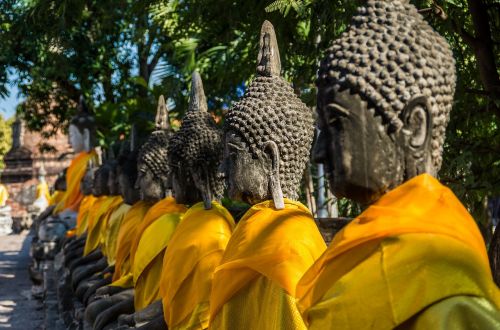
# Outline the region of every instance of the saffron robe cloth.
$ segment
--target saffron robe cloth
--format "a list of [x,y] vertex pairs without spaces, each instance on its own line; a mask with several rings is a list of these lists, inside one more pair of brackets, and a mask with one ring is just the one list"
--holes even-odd
[[50,202],[51,198],[49,188],[47,183],[45,182],[40,182],[36,187],[36,195],[35,199],[38,199],[42,197],[48,202]]
[[174,198],[168,197],[154,204],[145,216],[138,231],[137,235],[141,235],[134,254],[133,245],[131,250],[132,262],[132,272],[134,284],[134,304],[136,312],[141,310],[160,298],[159,287],[163,263],[163,256],[172,236],[186,209],[185,205],[177,204]]
[[9,195],[6,186],[2,184],[0,184],[0,207],[1,207],[5,206],[7,199],[8,201]]
[[115,270],[113,274],[113,281],[112,286],[119,286],[125,288],[129,288],[133,287],[132,274],[130,258],[130,252],[132,243],[135,237],[135,233],[145,215],[152,205],[144,201],[139,201],[133,205],[125,215],[120,226],[117,238],[117,244],[115,260]]
[[122,196],[103,196],[101,200],[101,197],[93,206],[88,216],[88,225],[87,236],[84,249],[84,257],[99,247],[102,242],[101,238],[102,238],[103,227],[106,225],[107,219],[117,206],[118,207],[123,201]]
[[80,183],[86,172],[88,161],[97,159],[97,155],[93,149],[92,151],[79,153],[72,161],[66,173],[66,182],[67,188],[62,199],[58,204],[53,213],[57,214],[65,209],[69,209],[76,212],[78,209],[83,198],[83,195],[80,189]]
[[79,237],[87,231],[88,221],[88,216],[92,207],[97,200],[97,199],[99,199],[92,195],[88,195],[83,198],[78,213],[76,225],[76,235]]
[[285,199],[285,208],[281,210],[275,209],[272,200],[257,204],[248,210],[237,225],[227,246],[220,265],[215,269],[210,302],[210,329],[305,329],[304,325],[294,300],[296,284],[305,272],[327,248],[309,210],[301,203]]
[[124,218],[126,213],[130,210],[131,206],[122,202],[112,213],[109,218],[106,225],[106,229],[104,233],[104,241],[102,250],[107,259],[108,265],[112,266],[115,264],[116,258],[117,239],[121,224]]
[[[310,329],[386,329],[398,327],[421,329],[438,329],[440,325],[454,324],[453,311],[460,313],[466,305],[475,305],[474,309],[483,311],[469,319],[463,317],[462,325],[478,323],[489,310],[500,307],[500,294],[492,279],[484,241],[473,219],[452,192],[431,176],[423,173],[384,195],[336,235],[328,249],[305,274],[297,286],[297,295],[300,309]],[[435,321],[434,326],[418,327],[419,319],[428,326],[424,319]],[[478,299],[484,301],[483,307],[473,301]],[[450,304],[455,304],[455,308],[450,308]],[[470,313],[474,310],[466,307]]]
[[64,196],[65,191],[56,190],[52,195],[50,200],[49,203],[50,207],[51,205],[55,205],[57,206],[60,201],[61,201]]
[[162,300],[165,321],[170,330],[179,329],[208,329],[209,313],[209,302],[214,269],[218,266],[235,225],[233,217],[223,206],[213,201],[211,210],[205,210],[204,203],[200,202],[189,208],[183,216],[172,237],[163,258],[163,265],[160,283],[160,293]]

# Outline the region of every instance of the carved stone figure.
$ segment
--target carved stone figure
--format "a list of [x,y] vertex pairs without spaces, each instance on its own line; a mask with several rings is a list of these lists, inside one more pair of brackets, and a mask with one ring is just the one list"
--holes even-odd
[[192,76],[190,103],[179,130],[172,137],[169,144],[168,155],[171,168],[173,193],[177,202],[191,205],[184,215],[181,223],[177,226],[163,258],[163,265],[160,286],[161,300],[130,316],[121,317],[120,324],[147,329],[165,329],[167,324],[169,329],[198,328],[208,328],[208,304],[210,295],[212,274],[219,263],[234,226],[234,220],[230,214],[218,201],[223,192],[224,182],[218,178],[218,170],[223,154],[222,134],[208,110],[200,75],[195,71]]
[[262,26],[256,78],[251,83],[243,98],[230,109],[227,115],[224,128],[225,137],[224,168],[229,187],[229,197],[247,202],[253,205],[243,216],[230,239],[219,266],[214,274],[210,305],[211,326],[216,329],[261,329],[304,328],[303,320],[298,315],[294,297],[296,284],[301,275],[326,248],[325,244],[309,210],[297,200],[300,181],[308,159],[314,131],[312,111],[295,95],[293,89],[280,75],[281,67],[275,33],[272,25],[267,20]]
[[338,196],[347,197],[369,207],[338,233],[327,250],[302,278],[297,287],[300,307],[309,329],[340,328],[363,328],[369,323],[373,329],[405,328],[466,327],[472,323],[481,328],[494,328],[500,325],[498,309],[500,305],[499,292],[492,282],[483,239],[474,221],[450,190],[442,185],[434,178],[442,163],[441,155],[455,88],[455,71],[452,53],[445,39],[435,32],[407,0],[371,1],[357,11],[349,27],[327,51],[318,71],[318,124],[321,131],[313,157],[325,165],[330,178],[331,189]]
[[[133,269],[135,257],[140,258],[137,254],[141,251],[148,252],[149,255],[158,255],[164,251],[165,246],[157,245],[158,251],[148,251],[146,246],[141,247],[140,242],[146,229],[153,225],[162,228],[162,224],[173,221],[179,217],[186,208],[176,204],[172,198],[163,198],[169,195],[170,183],[169,176],[170,168],[168,164],[167,152],[170,138],[172,134],[169,123],[167,109],[163,96],[160,96],[156,120],[156,129],[149,137],[139,152],[137,164],[138,175],[136,185],[139,189],[141,200],[150,204],[155,203],[141,219],[136,219],[138,228],[132,240],[130,250],[130,261]],[[134,275],[133,283],[128,282],[116,291],[112,284],[108,290],[99,290],[97,294],[103,294],[102,299],[98,299],[90,304],[86,310],[86,321],[93,325],[95,329],[100,329],[112,322],[116,321],[120,314],[131,314],[134,310],[134,305],[137,310],[144,308],[143,301],[152,299],[150,292],[141,292],[140,298],[134,297],[134,290],[122,290],[133,285],[136,290],[144,290],[148,277],[146,270],[139,275]],[[163,235],[170,235],[163,229],[150,231],[150,234]],[[106,298],[106,291],[111,293],[120,292]],[[154,258],[150,263],[158,263],[162,260]],[[126,278],[129,274],[122,274],[122,278]],[[158,282],[158,279],[152,279],[153,282]],[[167,239],[163,244],[169,244]],[[148,289],[155,288],[151,285]]]
[[168,113],[163,95],[160,97],[156,120],[156,130],[152,132],[148,139],[139,151],[138,166],[138,176],[137,183],[141,192],[141,199],[150,202],[155,202],[165,197],[166,192],[170,189],[169,176],[169,169],[167,155],[167,149],[172,132],[168,120]]
[[313,137],[313,114],[295,94],[291,86],[280,75],[281,68],[275,34],[270,23],[264,23],[261,35],[261,50],[258,58],[257,75],[250,85],[242,100],[236,103],[228,113],[225,123],[226,153],[226,171],[229,177],[228,188],[230,197],[254,204],[266,200],[273,199],[277,208],[282,208],[283,203],[281,194],[288,199],[297,200],[299,185],[308,158]]
[[175,197],[178,203],[191,205],[203,199],[206,209],[211,209],[211,202],[219,200],[222,196],[224,189],[224,181],[217,177],[219,165],[223,157],[223,147],[221,143],[221,133],[217,127],[211,115],[207,110],[207,104],[200,76],[196,71],[193,75],[189,108],[183,119],[181,128],[171,139],[168,152],[172,174],[172,186],[175,192]]

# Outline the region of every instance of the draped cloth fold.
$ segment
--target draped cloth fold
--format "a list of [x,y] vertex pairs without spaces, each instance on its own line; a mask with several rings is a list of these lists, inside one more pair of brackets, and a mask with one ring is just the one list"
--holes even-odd
[[54,211],[54,215],[66,209],[69,209],[76,212],[78,209],[83,198],[83,195],[80,189],[80,183],[86,171],[88,162],[97,159],[97,155],[93,149],[92,151],[79,153],[72,161],[66,173],[66,190],[61,200],[56,207]]
[[103,196],[98,198],[98,200],[93,206],[88,216],[88,225],[87,236],[84,249],[84,257],[99,247],[102,242],[102,233],[105,226],[108,218],[115,208],[121,204],[123,200],[121,196]]
[[[135,232],[140,225],[145,215],[151,206],[151,204],[143,201],[139,201],[133,205],[125,215],[120,227],[117,238],[117,243],[115,262],[115,270],[113,276],[113,286],[129,287],[133,285],[131,270],[130,253],[132,242],[135,237]],[[118,282],[123,276],[128,276],[128,278]]]
[[83,199],[78,212],[76,226],[76,235],[79,237],[87,231],[88,220],[88,216],[90,212],[90,210],[93,206],[97,199],[94,195],[88,195],[83,198]]
[[[324,251],[326,246],[309,210],[301,203],[285,199],[285,209],[276,210],[272,201],[263,202],[250,208],[237,225],[226,248],[220,266],[215,269],[210,302],[210,322],[213,329],[230,328],[238,328],[235,317],[240,319],[255,320],[254,324],[247,324],[248,328],[263,327],[270,329],[278,329],[284,326],[285,320],[283,314],[289,314],[293,328],[304,328],[294,302],[296,284],[303,274]],[[251,299],[242,301],[237,294],[244,290]],[[237,304],[239,311],[235,313],[226,313],[225,309],[232,310],[232,304]],[[263,315],[270,318],[262,323]]]
[[135,241],[137,245],[132,245],[131,250],[132,272],[134,284],[134,303],[136,312],[141,310],[160,298],[159,290],[159,286],[163,261],[163,256],[169,242],[186,209],[184,205],[177,204],[174,198],[168,197],[154,204],[146,214],[136,233]]
[[500,308],[500,294],[492,279],[484,241],[473,219],[452,192],[431,176],[424,174],[412,179],[386,194],[338,233],[327,250],[304,275],[297,286],[297,295],[300,309],[310,329],[338,328],[343,329],[357,329],[367,327],[378,329],[394,328],[411,319],[427,308],[453,297],[481,297]]
[[106,225],[106,229],[104,233],[103,253],[106,257],[109,265],[114,265],[116,260],[116,254],[118,235],[120,228],[122,222],[124,218],[126,213],[130,210],[131,206],[122,202],[110,215]]
[[194,205],[187,210],[171,239],[164,256],[160,287],[165,321],[169,329],[206,329],[208,326],[209,312],[208,308],[214,270],[218,266],[235,225],[233,218],[225,208],[217,202],[212,202],[211,210],[205,210],[203,202]]

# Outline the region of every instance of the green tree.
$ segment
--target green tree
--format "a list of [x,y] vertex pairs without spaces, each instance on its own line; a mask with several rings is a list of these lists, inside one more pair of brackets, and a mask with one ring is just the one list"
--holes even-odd
[[11,125],[13,121],[12,119],[7,120],[6,121],[0,113],[0,170],[4,168],[4,164],[3,159],[4,155],[10,150],[12,141],[12,136]]

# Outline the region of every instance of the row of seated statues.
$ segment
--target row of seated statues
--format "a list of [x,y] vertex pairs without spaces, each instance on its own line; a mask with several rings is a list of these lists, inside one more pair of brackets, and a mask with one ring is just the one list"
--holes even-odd
[[[100,161],[94,149],[95,120],[82,102],[69,127],[71,145],[78,153],[59,185],[57,198],[39,220],[34,250],[52,247],[62,261],[59,296],[63,319],[69,328],[98,329],[391,329],[434,329],[500,329],[500,292],[492,278],[485,243],[475,222],[456,196],[435,178],[441,165],[444,140],[455,88],[455,64],[450,48],[406,0],[382,1],[371,0],[357,10],[350,26],[329,48],[317,71],[317,116],[300,99],[281,74],[280,56],[273,26],[267,21],[262,24],[256,74],[243,97],[230,108],[220,129],[208,109],[200,74],[193,72],[189,105],[177,132],[170,127],[167,107],[162,96],[159,101],[154,131],[140,147],[134,129],[127,143],[121,146],[117,156]],[[333,193],[364,205],[365,210],[337,233],[327,248],[309,209],[299,202],[300,182],[312,149],[313,160],[325,166]],[[225,192],[230,198],[251,205],[244,213],[225,208],[220,201]],[[315,129],[320,131],[312,148]]]

